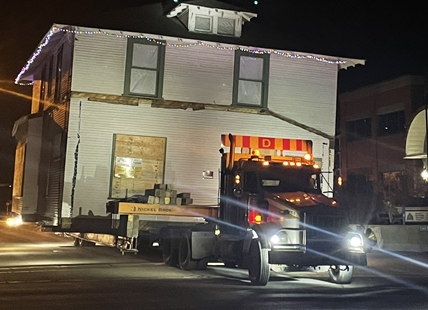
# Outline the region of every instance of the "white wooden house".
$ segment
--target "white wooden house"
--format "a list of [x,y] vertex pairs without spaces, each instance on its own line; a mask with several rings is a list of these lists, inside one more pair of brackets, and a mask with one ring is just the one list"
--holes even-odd
[[[337,77],[338,69],[364,62],[359,60],[290,51],[268,46],[256,47],[241,37],[257,14],[238,10],[229,6],[221,7],[217,1],[191,1],[178,4],[161,17],[175,27],[181,27],[182,36],[148,33],[141,29],[106,29],[54,24],[42,40],[16,79],[16,83],[33,83],[32,114],[18,119],[13,132],[18,141],[13,192],[13,207],[29,220],[43,218],[55,224],[61,218],[92,212],[96,215],[106,215],[105,204],[109,199],[141,194],[156,183],[171,184],[179,192],[190,192],[195,205],[216,205],[218,199],[221,135],[230,133],[238,135],[312,140],[314,156],[325,172],[333,171]],[[327,172],[323,188],[328,193],[334,175]],[[213,171],[213,179],[202,179],[203,171]]]

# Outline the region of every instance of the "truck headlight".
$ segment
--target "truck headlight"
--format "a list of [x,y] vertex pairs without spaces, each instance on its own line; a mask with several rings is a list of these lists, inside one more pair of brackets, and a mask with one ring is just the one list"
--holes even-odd
[[273,235],[270,239],[271,243],[276,244],[287,244],[289,243],[289,239],[287,233],[282,231],[280,231]]
[[270,240],[271,240],[272,243],[276,244],[280,242],[280,238],[276,235],[273,235]]
[[361,248],[364,246],[364,242],[362,236],[358,233],[348,233],[347,240],[348,247],[353,248]]

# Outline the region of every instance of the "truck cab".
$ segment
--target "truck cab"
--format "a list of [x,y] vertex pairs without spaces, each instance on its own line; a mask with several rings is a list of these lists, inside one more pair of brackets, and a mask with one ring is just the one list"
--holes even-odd
[[222,151],[222,161],[220,195],[220,215],[218,224],[216,253],[227,266],[240,266],[248,268],[251,282],[257,285],[265,285],[268,281],[271,265],[280,265],[299,269],[311,266],[328,266],[331,280],[338,283],[347,283],[351,281],[354,264],[366,265],[366,257],[363,237],[357,232],[350,231],[345,215],[335,200],[324,195],[321,191],[321,170],[314,162],[311,152],[312,141],[301,141],[302,156],[292,156],[284,155],[284,150],[273,150],[281,155],[271,155],[261,156],[259,150],[250,150],[244,153],[236,153],[234,148],[243,146],[235,144],[237,137],[229,135],[229,143],[222,142],[229,147],[229,152]]

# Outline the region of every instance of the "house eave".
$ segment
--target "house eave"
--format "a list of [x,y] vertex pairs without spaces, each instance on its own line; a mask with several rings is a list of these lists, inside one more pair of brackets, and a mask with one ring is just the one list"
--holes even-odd
[[17,76],[15,80],[15,84],[32,84],[34,80],[34,74],[41,63],[43,63],[46,57],[55,47],[57,42],[60,41],[65,34],[66,33],[60,30],[68,26],[64,25],[60,25],[54,24],[46,34],[40,42],[37,48],[32,55],[27,61],[26,65],[22,68],[20,72]]

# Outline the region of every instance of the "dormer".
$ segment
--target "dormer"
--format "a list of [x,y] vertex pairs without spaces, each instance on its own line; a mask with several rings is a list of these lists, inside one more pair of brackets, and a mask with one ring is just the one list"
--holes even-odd
[[205,5],[199,5],[197,1],[191,1],[180,3],[169,12],[166,16],[169,18],[177,17],[184,25],[191,32],[211,34],[226,36],[240,37],[242,32],[242,26],[245,22],[249,22],[253,18],[258,16],[254,13],[241,11],[238,7],[228,5],[224,5],[219,1],[198,1]]

